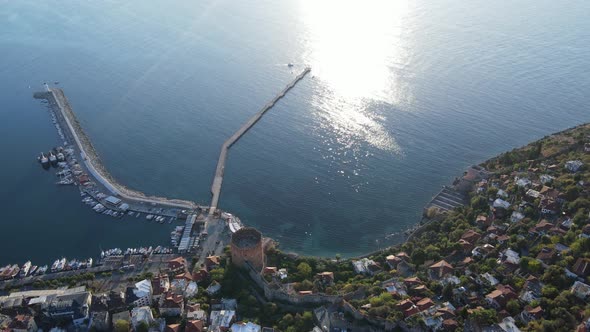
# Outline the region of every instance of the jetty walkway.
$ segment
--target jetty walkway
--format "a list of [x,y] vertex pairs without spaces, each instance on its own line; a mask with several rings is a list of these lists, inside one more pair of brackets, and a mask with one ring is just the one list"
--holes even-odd
[[297,76],[278,94],[262,108],[259,112],[254,115],[243,125],[227,140],[222,145],[217,165],[213,182],[211,188],[212,198],[209,210],[209,215],[213,215],[217,209],[224,174],[224,170],[228,152],[230,147],[234,144],[251,128],[261,119],[263,115],[275,105],[279,100],[311,71],[311,67],[307,67]]
[[41,92],[35,93],[34,97],[40,99],[46,99],[57,108],[56,116],[60,118],[65,125],[68,136],[72,137],[75,142],[75,146],[79,152],[82,160],[81,165],[85,166],[89,174],[107,190],[112,194],[130,203],[136,203],[169,208],[192,210],[199,208],[197,204],[189,201],[152,196],[147,196],[142,193],[129,189],[120,184],[106,171],[89,139],[82,129],[62,89],[50,87],[46,85],[45,92]]

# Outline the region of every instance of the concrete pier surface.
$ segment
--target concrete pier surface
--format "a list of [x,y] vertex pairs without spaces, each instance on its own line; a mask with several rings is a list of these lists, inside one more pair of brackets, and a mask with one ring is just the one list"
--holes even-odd
[[147,205],[169,208],[189,210],[194,210],[200,207],[195,203],[190,201],[153,196],[146,196],[145,194],[127,188],[119,183],[106,171],[89,139],[84,132],[77,119],[69,103],[62,90],[58,88],[51,88],[46,85],[46,91],[35,93],[35,98],[46,99],[57,106],[57,116],[66,124],[64,129],[73,140],[81,158],[80,164],[85,167],[90,175],[103,187],[113,195],[118,197],[127,202],[136,205]]
[[213,181],[211,188],[212,198],[208,214],[213,215],[217,209],[224,173],[225,165],[229,148],[234,144],[251,128],[261,119],[263,115],[275,105],[281,98],[310,72],[311,68],[307,67],[298,75],[280,92],[259,111],[254,115],[243,125],[227,140],[223,143],[217,165]]

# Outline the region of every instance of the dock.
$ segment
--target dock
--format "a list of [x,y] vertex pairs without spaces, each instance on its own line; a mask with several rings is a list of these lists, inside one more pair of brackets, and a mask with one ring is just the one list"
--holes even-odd
[[143,212],[153,210],[157,207],[169,209],[180,209],[192,211],[201,208],[195,203],[190,201],[174,199],[169,199],[164,197],[148,196],[140,192],[129,189],[117,182],[106,170],[102,164],[99,157],[90,140],[85,134],[72,109],[62,89],[46,86],[45,84],[45,91],[35,93],[34,97],[38,99],[46,99],[52,108],[59,122],[63,124],[64,133],[80,157],[79,165],[83,166],[91,177],[107,192],[117,197],[121,198],[124,202],[136,207],[135,210]]
[[254,115],[245,123],[228,139],[223,143],[219,157],[213,181],[211,188],[212,198],[209,210],[209,215],[213,215],[217,209],[223,180],[225,166],[229,149],[233,145],[251,128],[262,118],[264,114],[274,106],[279,100],[311,71],[311,67],[307,67],[298,75],[280,92],[259,111]]

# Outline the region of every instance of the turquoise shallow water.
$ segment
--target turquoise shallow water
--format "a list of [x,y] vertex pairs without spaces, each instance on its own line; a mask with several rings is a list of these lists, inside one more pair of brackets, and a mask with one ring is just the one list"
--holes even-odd
[[[117,221],[96,214],[81,204],[76,190],[54,186],[54,177],[42,171],[34,157],[59,142],[45,109],[31,95],[45,81],[59,81],[109,171],[124,184],[147,193],[189,199],[206,204],[219,149],[224,140],[289,82],[304,65],[312,65],[313,72],[293,90],[230,151],[220,207],[239,215],[246,224],[260,228],[264,234],[278,239],[286,250],[319,255],[355,255],[385,245],[384,235],[405,229],[418,221],[423,205],[444,185],[470,165],[550,133],[590,120],[590,79],[590,3],[583,1],[560,2],[412,1],[339,2],[321,1],[182,1],[178,3],[129,1],[123,3],[0,1],[0,85],[2,100],[0,111],[0,184],[0,262],[47,261],[62,255],[82,257],[96,254],[100,247],[166,244],[170,227],[132,220]],[[285,64],[295,63],[292,71]]]

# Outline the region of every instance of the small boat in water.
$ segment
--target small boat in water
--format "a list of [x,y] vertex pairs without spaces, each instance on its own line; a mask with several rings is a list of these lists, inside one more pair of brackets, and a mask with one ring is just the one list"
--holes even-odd
[[44,168],[48,168],[49,166],[49,159],[43,154],[45,153],[41,153],[41,154],[38,158],[39,162],[41,163]]
[[31,268],[31,261],[26,261],[28,262],[24,263],[20,270],[19,276],[24,277],[25,277],[28,275]]
[[53,167],[57,166],[57,158],[53,153],[51,150],[49,153],[49,161]]

